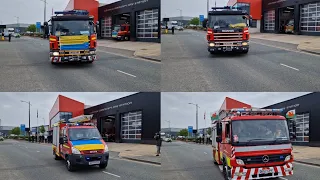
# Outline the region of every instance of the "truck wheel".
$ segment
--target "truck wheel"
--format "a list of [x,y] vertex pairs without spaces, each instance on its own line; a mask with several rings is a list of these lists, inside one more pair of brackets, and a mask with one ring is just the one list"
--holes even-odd
[[75,168],[74,167],[71,163],[68,156],[67,158],[66,156],[66,166],[67,170],[71,172],[74,171]]
[[58,156],[54,153],[54,159],[56,160],[60,160],[60,157]]
[[107,163],[103,164],[100,164],[99,167],[101,169],[105,169],[107,167]]

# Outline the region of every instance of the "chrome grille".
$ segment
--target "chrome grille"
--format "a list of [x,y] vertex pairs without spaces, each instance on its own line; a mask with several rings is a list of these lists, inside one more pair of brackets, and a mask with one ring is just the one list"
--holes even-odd
[[267,163],[280,162],[284,162],[284,161],[286,157],[287,156],[291,154],[278,154],[276,155],[267,155],[269,159],[268,162],[264,162],[263,159],[264,155],[256,156],[247,156],[237,157],[237,159],[241,159],[246,164],[244,165],[253,164],[262,164]]
[[243,35],[243,33],[241,32],[237,33],[214,33],[214,41],[218,42],[233,41],[242,41]]

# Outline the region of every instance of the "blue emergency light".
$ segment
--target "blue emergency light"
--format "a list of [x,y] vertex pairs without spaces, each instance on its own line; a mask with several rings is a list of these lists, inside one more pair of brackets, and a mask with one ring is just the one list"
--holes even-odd
[[89,15],[89,12],[85,10],[73,10],[69,11],[59,11],[55,12],[56,15],[60,15],[58,14],[63,15]]

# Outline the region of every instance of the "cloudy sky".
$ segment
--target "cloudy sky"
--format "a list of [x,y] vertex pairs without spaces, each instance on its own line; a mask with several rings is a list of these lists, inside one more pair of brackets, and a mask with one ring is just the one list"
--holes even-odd
[[[185,16],[195,17],[199,17],[199,15],[206,15],[207,9],[207,0],[161,0],[161,10],[162,18],[167,17],[173,17],[180,16],[180,8],[182,11],[182,15]],[[216,0],[217,4],[217,6],[226,6],[228,1],[229,0]],[[209,7],[214,7],[215,5],[215,0],[209,0]]]
[[38,120],[39,124],[43,124],[44,120],[47,125],[49,122],[49,113],[58,95],[60,94],[79,101],[84,103],[87,105],[96,105],[110,101],[129,95],[134,93],[62,93],[56,92],[52,93],[0,93],[0,114],[1,124],[7,126],[20,126],[20,124],[28,124],[28,103],[22,103],[21,100],[26,101],[30,101],[32,105],[31,108],[31,126],[36,126],[37,122],[36,113],[37,115],[37,108],[39,112],[39,116]]
[[[44,16],[44,2],[41,0],[1,0],[0,11],[0,23],[7,24],[17,23],[17,19],[15,16],[19,17],[19,22],[21,23],[34,24],[37,22],[43,22]],[[47,18],[51,17],[52,12],[52,8],[55,11],[59,11],[64,10],[67,5],[69,1],[70,0],[47,0]],[[100,3],[112,3],[117,1],[119,0],[99,0]]]
[[[201,128],[205,127],[205,123],[208,127],[210,124],[210,112],[214,112],[220,109],[225,97],[229,97],[245,103],[249,104],[254,107],[263,107],[277,103],[297,97],[309,93],[296,93],[298,92],[290,93],[236,93],[232,92],[230,93],[226,92],[212,93],[207,92],[203,93],[162,93],[161,98],[161,124],[162,128],[167,128],[169,125],[168,120],[171,124],[171,127],[178,128],[186,128],[190,126],[196,127],[196,107],[187,103],[191,103],[198,104],[199,108],[198,121],[198,127]],[[204,113],[206,110],[206,124],[204,118]]]

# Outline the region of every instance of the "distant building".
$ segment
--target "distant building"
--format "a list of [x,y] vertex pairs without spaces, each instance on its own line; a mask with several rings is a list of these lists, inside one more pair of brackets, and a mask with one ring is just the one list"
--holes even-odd
[[18,23],[18,24],[16,23],[14,24],[7,24],[5,25],[7,29],[8,28],[14,28],[15,30],[15,32],[19,33],[23,33],[27,31],[27,28],[32,24]]
[[11,130],[16,127],[14,126],[0,126],[0,135],[9,135]]
[[187,129],[185,128],[161,128],[161,132],[171,136],[175,136],[175,137],[179,136],[179,132],[183,129]]
[[179,16],[177,17],[169,17],[169,20],[172,21],[178,21],[178,24],[184,26],[188,25],[189,23],[194,17],[183,16]]

